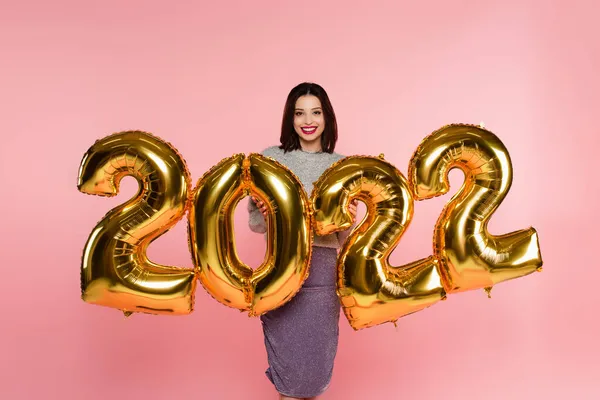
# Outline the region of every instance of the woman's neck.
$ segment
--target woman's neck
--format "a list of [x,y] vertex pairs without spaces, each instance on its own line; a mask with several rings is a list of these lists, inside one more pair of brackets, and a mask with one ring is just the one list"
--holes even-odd
[[313,153],[317,153],[322,152],[321,140],[315,140],[310,142],[306,142],[302,140],[300,140],[300,142],[301,150],[307,152]]

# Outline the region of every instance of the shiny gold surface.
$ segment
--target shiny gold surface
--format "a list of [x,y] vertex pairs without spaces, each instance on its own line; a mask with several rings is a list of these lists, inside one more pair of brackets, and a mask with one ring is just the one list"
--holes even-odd
[[377,157],[359,156],[346,157],[330,167],[315,184],[311,200],[314,210],[315,233],[322,235],[349,228],[353,223],[347,207],[354,198],[363,201],[367,207],[365,219],[353,230],[340,252],[338,260],[338,293],[346,316],[351,326],[356,330],[388,322],[394,322],[401,317],[421,310],[434,304],[445,297],[435,259],[431,257],[398,267],[391,267],[388,258],[401,239],[413,216],[413,200],[405,177],[381,155]]
[[84,249],[81,267],[81,287],[83,301],[119,309],[127,315],[134,311],[155,314],[189,314],[193,309],[196,280],[193,270],[155,264],[146,258],[146,250],[149,244],[173,227],[184,215],[189,204],[188,191],[190,184],[190,174],[183,159],[172,146],[147,133],[135,131],[116,133],[97,141],[85,154],[80,166],[78,178],[78,189],[84,193],[103,196],[114,196],[118,194],[119,182],[125,176],[133,176],[140,184],[139,191],[134,198],[108,212],[92,231]]
[[[283,305],[295,295],[308,275],[311,252],[312,238],[309,200],[298,178],[280,163],[259,154],[252,154],[246,157],[242,154],[237,154],[220,162],[200,179],[194,193],[193,206],[189,214],[189,227],[190,245],[200,281],[209,294],[222,304],[248,312],[252,315],[259,315]],[[267,247],[265,261],[254,271],[240,260],[236,252],[234,236],[234,209],[241,199],[248,195],[253,195],[264,202],[268,207],[267,226]]]
[[424,139],[410,160],[409,173],[410,186],[416,199],[421,200],[445,194],[449,190],[448,173],[453,168],[460,168],[465,174],[465,183],[446,205],[439,218],[434,231],[434,255],[440,264],[445,290],[450,293],[491,287],[498,283],[530,274],[543,265],[535,228],[530,228],[501,235],[492,235],[486,230],[489,220],[508,192],[512,181],[512,166],[508,151],[498,137],[486,129],[472,125],[454,124],[442,128]]

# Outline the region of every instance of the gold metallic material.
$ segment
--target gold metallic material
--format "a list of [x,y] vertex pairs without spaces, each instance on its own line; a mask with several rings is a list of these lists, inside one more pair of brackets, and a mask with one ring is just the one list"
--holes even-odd
[[451,293],[490,287],[504,281],[524,276],[536,271],[542,264],[537,232],[534,227],[501,235],[492,235],[487,230],[488,221],[509,191],[512,181],[512,166],[508,151],[498,137],[491,132],[478,126],[462,124],[454,124],[443,127],[424,139],[411,158],[408,176],[415,199],[422,200],[445,194],[449,191],[448,174],[451,169],[458,168],[464,172],[465,180],[462,187],[445,206],[437,222],[434,233],[434,255],[439,262],[446,292]]
[[381,157],[351,156],[338,161],[327,169],[315,185],[311,199],[314,211],[313,217],[316,234],[322,235],[349,228],[353,223],[347,207],[355,199],[363,201],[367,207],[365,219],[352,231],[340,252],[338,260],[338,293],[346,316],[350,324],[355,330],[395,321],[401,317],[421,310],[434,304],[445,297],[436,261],[430,257],[398,267],[391,267],[388,260],[408,226],[413,216],[413,201],[406,179],[397,169]]
[[[249,312],[250,316],[263,314],[284,304],[296,294],[308,276],[312,247],[310,203],[299,179],[285,167],[274,160],[259,154],[250,154],[247,158],[241,153],[223,160],[203,176],[198,182],[193,201],[193,206],[188,216],[190,245],[200,281],[209,294],[218,301],[230,307]],[[264,202],[268,208],[267,223],[267,247],[265,261],[254,271],[240,260],[236,252],[234,236],[234,210],[239,201],[247,195],[253,195]]]
[[486,293],[489,299],[490,297],[491,299],[491,292],[493,288],[494,287],[488,287],[484,288],[484,290]]
[[81,267],[81,283],[82,297],[85,302],[121,309],[126,317],[133,312],[156,314],[190,314],[193,308],[196,281],[194,270],[155,264],[146,257],[146,250],[150,243],[172,228],[184,215],[189,205],[190,174],[183,159],[171,145],[148,133],[137,131],[128,131],[111,135],[97,141],[85,154],[80,165],[78,177],[78,189],[84,193],[103,196],[114,196],[118,194],[120,180],[125,176],[132,176],[139,182],[140,188],[135,197],[108,212],[92,231],[84,249]]

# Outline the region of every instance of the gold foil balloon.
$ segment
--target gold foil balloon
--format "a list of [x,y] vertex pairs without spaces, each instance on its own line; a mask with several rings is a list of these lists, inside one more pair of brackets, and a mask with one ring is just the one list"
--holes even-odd
[[[261,315],[286,303],[297,293],[308,275],[311,253],[312,237],[309,200],[298,178],[280,163],[259,154],[252,154],[246,158],[243,154],[237,154],[222,161],[203,176],[198,183],[189,215],[189,232],[191,249],[200,281],[209,294],[223,304],[247,312],[251,315]],[[254,271],[240,260],[236,252],[234,236],[234,209],[241,199],[251,194],[263,201],[268,207],[267,226],[267,247],[265,261]]]
[[531,228],[496,236],[487,232],[487,225],[492,215],[509,191],[512,180],[512,168],[508,151],[497,136],[485,129],[471,125],[456,124],[443,127],[423,140],[412,157],[409,168],[410,185],[416,199],[421,200],[445,194],[449,188],[447,173],[453,168],[460,168],[466,174],[463,186],[445,206],[436,224],[434,236],[434,255],[439,261],[445,289],[449,293],[491,287],[500,282],[524,276],[541,267],[542,263],[536,230]]
[[340,252],[338,260],[338,293],[346,316],[351,326],[356,330],[377,325],[386,322],[394,322],[401,317],[428,307],[445,297],[435,259],[431,257],[398,267],[390,266],[388,259],[408,227],[413,215],[413,201],[406,179],[395,167],[380,158],[361,156],[345,157],[330,167],[315,184],[311,199],[314,209],[314,220],[316,233],[322,235],[349,228],[353,221],[347,209],[350,202],[355,199],[363,201],[368,209],[365,218],[351,233]]
[[196,282],[193,270],[155,264],[146,257],[146,250],[149,244],[173,227],[184,215],[189,204],[190,175],[183,159],[173,147],[148,133],[131,131],[114,134],[99,140],[85,153],[79,169],[78,188],[83,193],[104,196],[116,196],[120,181],[125,176],[132,176],[139,181],[139,191],[134,198],[108,212],[91,233],[84,249],[81,268],[81,283],[82,297],[85,302],[121,309],[126,315],[132,312],[141,312],[153,314],[189,314],[193,309],[194,294]]

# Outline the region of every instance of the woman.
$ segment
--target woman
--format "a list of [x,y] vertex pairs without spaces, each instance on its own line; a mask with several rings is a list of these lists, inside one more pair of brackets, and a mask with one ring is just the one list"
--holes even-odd
[[[285,305],[261,316],[269,365],[266,374],[283,399],[312,399],[325,391],[330,383],[338,342],[338,330],[340,306],[336,292],[336,269],[337,251],[351,230],[346,231],[324,236],[315,235],[309,276],[300,291]],[[327,168],[344,156],[334,153],[337,137],[337,125],[334,111],[326,92],[321,86],[313,83],[303,83],[291,89],[285,105],[280,139],[281,145],[267,148],[261,153],[278,161],[290,169],[300,179],[308,195],[312,192],[313,185]],[[264,203],[254,198],[249,203],[249,224],[252,231],[263,234],[266,230],[265,217],[267,211]],[[355,218],[356,212],[356,201],[348,209]]]

